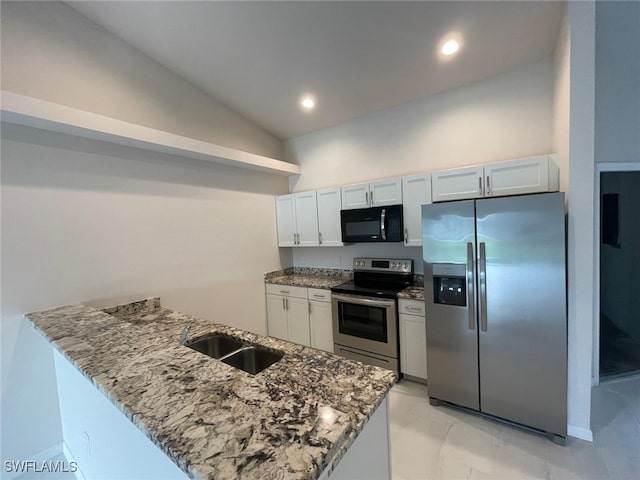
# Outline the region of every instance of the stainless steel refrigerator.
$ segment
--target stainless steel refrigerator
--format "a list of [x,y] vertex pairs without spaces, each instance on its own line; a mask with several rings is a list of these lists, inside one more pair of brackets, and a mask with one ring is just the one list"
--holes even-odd
[[565,443],[567,419],[567,342],[564,193],[541,194],[439,203],[422,206],[423,250],[426,315],[428,393],[432,404],[447,402],[542,431],[557,443]]

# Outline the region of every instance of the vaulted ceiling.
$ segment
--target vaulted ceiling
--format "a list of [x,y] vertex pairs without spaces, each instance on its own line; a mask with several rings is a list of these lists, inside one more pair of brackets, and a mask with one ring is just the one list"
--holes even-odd
[[[380,109],[401,104],[478,81],[542,59],[552,54],[565,6],[564,2],[542,1],[531,2],[513,1],[368,2],[364,1],[247,2],[189,1],[69,1],[69,5],[157,61],[280,138],[286,139],[338,124]],[[447,58],[439,53],[440,42],[452,35],[462,42],[459,52]],[[298,99],[305,93],[313,94],[318,102],[312,112],[301,110]]]

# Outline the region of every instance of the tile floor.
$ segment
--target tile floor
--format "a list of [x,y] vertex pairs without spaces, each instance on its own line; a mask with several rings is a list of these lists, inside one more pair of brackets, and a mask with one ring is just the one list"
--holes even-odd
[[426,386],[401,380],[391,391],[390,402],[392,469],[394,480],[460,479],[495,479],[514,480],[537,479],[566,480],[628,480],[640,478],[640,375],[630,379],[614,381],[602,384],[592,390],[592,429],[595,441],[591,443],[569,437],[565,447],[554,444],[546,438],[446,407],[433,407],[428,404]]

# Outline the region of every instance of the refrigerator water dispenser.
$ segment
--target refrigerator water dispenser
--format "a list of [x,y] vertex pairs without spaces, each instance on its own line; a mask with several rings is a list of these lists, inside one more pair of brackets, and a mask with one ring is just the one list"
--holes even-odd
[[438,304],[458,306],[467,306],[466,278],[466,265],[462,264],[454,264],[449,263],[445,264],[433,264],[434,303]]

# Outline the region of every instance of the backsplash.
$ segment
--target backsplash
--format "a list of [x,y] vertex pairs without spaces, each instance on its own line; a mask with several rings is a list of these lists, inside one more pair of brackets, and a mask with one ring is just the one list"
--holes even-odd
[[373,244],[357,244],[340,247],[324,247],[292,248],[294,268],[307,267],[325,269],[353,269],[353,258],[358,257],[409,259],[413,260],[414,274],[423,275],[422,247],[405,247],[402,243],[394,244]]

